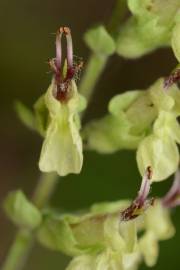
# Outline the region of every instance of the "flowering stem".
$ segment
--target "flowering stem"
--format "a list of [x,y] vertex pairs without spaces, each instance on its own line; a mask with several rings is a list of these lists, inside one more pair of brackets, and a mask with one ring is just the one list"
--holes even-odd
[[49,200],[49,199],[53,193],[55,189],[57,182],[59,179],[58,175],[55,173],[42,173],[40,177],[39,181],[34,193],[32,200],[35,205],[40,209],[44,207],[44,206]]
[[[20,229],[17,234],[8,254],[4,264],[0,270],[19,270],[23,269],[34,242],[34,231],[32,232],[25,231],[22,229]],[[84,95],[87,99],[89,101],[95,86],[98,80],[106,65],[107,61],[109,57],[107,56],[98,55],[93,52],[90,57],[83,77],[79,88],[79,92]],[[40,209],[44,207],[47,203],[53,192],[56,186],[58,178],[56,174],[52,173],[53,174],[42,174],[39,181],[34,193],[32,200],[35,205]],[[124,7],[121,13],[122,6],[124,6],[125,0],[117,0],[117,3],[115,7],[108,27],[111,34],[115,36],[116,29],[120,22],[124,16]],[[56,53],[58,60],[56,63],[57,66],[54,65],[54,62],[50,61],[50,64],[56,72],[60,67],[61,61],[61,46],[58,44]],[[71,44],[70,36],[67,36],[68,53],[68,64],[71,65],[71,48],[69,48],[69,44]],[[60,44],[59,41],[61,35],[57,37],[56,43]],[[67,28],[62,30],[66,32]]]
[[16,235],[14,242],[11,247],[7,258],[3,266],[2,265],[2,270],[9,270],[22,269],[25,263],[32,246],[34,241],[33,236],[33,234],[26,231],[26,232],[22,230],[19,230]]
[[[20,229],[17,233],[15,237],[14,241],[10,249],[6,259],[3,266],[2,266],[1,270],[19,270],[23,269],[26,262],[26,260],[33,246],[34,240],[34,231],[25,231],[24,229]],[[53,192],[56,186],[58,178],[57,174],[53,173],[42,173],[39,180],[32,199],[33,203],[40,209],[44,207],[47,203]]]
[[[95,86],[102,73],[106,66],[109,56],[105,55],[99,55],[93,52],[92,53],[89,58],[83,77],[79,86],[79,92],[88,99],[88,102],[90,100]],[[117,0],[112,15],[108,24],[107,27],[108,32],[115,38],[118,31],[119,25],[120,25],[122,20],[123,20],[127,10],[126,1],[124,0]]]
[[89,59],[84,75],[82,79],[79,87],[79,91],[83,96],[87,98],[87,100],[90,100],[92,95],[93,90],[98,80],[106,65],[108,58],[108,56],[103,56],[92,53],[92,54]]

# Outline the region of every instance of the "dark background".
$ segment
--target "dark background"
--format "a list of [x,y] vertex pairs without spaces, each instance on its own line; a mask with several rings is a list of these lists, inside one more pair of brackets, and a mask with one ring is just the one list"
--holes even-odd
[[[83,33],[91,26],[99,22],[108,22],[115,0],[109,0],[100,1],[94,0],[58,0],[51,1],[23,0],[16,1],[0,0],[0,132],[0,194],[1,204],[8,191],[18,188],[22,188],[30,196],[37,182],[39,173],[37,164],[42,140],[34,133],[26,129],[17,118],[13,108],[13,101],[20,98],[26,105],[32,106],[36,99],[47,89],[51,76],[48,72],[47,59],[54,56],[54,34],[59,26],[64,25],[71,27],[73,38],[75,54],[82,57],[87,62],[89,52],[83,41]],[[53,207],[70,211],[87,207],[94,202],[108,200],[117,200],[123,198],[133,198],[141,181],[136,165],[134,152],[123,151],[114,155],[102,156],[95,153],[85,153],[84,167],[80,176],[69,176],[60,180],[55,195],[51,201]],[[162,49],[140,60],[129,61],[121,59],[117,56],[113,56],[108,63],[107,67],[98,83],[93,99],[90,105],[86,119],[92,118],[105,114],[108,99],[115,94],[127,90],[145,88],[157,78],[168,74],[176,64],[173,54],[167,49]],[[59,253],[49,251],[37,245],[34,249],[25,269],[30,270],[64,269],[68,259]],[[154,269],[169,269],[178,270],[180,262],[179,249],[180,231],[173,239],[161,243],[159,260]],[[0,216],[0,260],[2,261],[12,241],[15,229],[1,211]],[[153,195],[165,194],[171,184],[170,180],[153,186]],[[177,229],[180,223],[180,214],[178,210],[174,210],[171,214]],[[143,264],[141,270],[147,269]]]

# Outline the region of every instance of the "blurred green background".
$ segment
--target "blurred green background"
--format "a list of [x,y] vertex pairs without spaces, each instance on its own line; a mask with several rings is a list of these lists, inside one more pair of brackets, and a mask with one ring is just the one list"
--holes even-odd
[[[54,56],[54,34],[59,26],[66,25],[72,28],[75,55],[83,57],[85,64],[87,60],[89,52],[83,41],[83,33],[91,26],[99,22],[108,22],[115,0],[109,0],[100,1],[94,0],[57,0],[46,0],[42,1],[32,0],[22,0],[16,1],[0,0],[0,89],[1,93],[0,106],[0,132],[1,136],[0,145],[1,152],[0,159],[0,170],[1,174],[0,189],[1,204],[8,191],[21,187],[30,197],[36,184],[39,174],[37,163],[42,140],[34,133],[26,129],[17,118],[13,108],[13,101],[19,99],[29,106],[32,106],[36,99],[47,89],[51,76],[48,71],[47,59]],[[104,156],[93,153],[85,153],[84,165],[81,175],[77,176],[73,175],[60,179],[59,184],[51,203],[53,207],[70,211],[88,207],[95,202],[117,200],[121,198],[134,198],[141,180],[136,165],[134,152],[123,151],[114,155]],[[170,50],[162,49],[139,60],[129,61],[121,59],[117,56],[113,56],[108,63],[107,67],[98,83],[86,116],[86,120],[103,115],[106,111],[107,103],[110,97],[117,93],[130,89],[138,89],[146,87],[159,77],[167,75],[175,65],[175,60]],[[64,269],[68,262],[68,258],[59,253],[49,251],[36,245],[26,266],[25,270],[33,270]],[[180,263],[179,249],[180,237],[179,230],[173,239],[161,243],[159,260],[154,269],[169,269],[178,270]],[[6,218],[1,210],[0,217],[0,262],[2,262],[12,241],[15,229]],[[153,194],[157,196],[166,193],[172,181],[165,181],[165,183],[155,184],[153,188]],[[172,212],[172,217],[177,229],[180,224],[180,213],[177,209]],[[147,268],[143,264],[139,269],[144,270]]]

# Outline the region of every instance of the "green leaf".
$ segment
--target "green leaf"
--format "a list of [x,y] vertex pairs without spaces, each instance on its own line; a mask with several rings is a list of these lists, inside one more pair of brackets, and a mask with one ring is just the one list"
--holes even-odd
[[84,38],[86,43],[91,50],[96,53],[102,55],[110,55],[114,53],[115,51],[115,43],[113,39],[102,24],[98,26],[93,28],[86,32]]
[[30,129],[34,130],[35,128],[35,118],[33,112],[29,109],[22,103],[20,101],[16,101],[14,105],[15,105],[15,110],[19,118],[25,126],[26,126]]
[[29,201],[23,193],[22,191],[14,191],[9,194],[5,200],[4,204],[4,208],[7,215],[13,222],[16,225],[24,228],[33,229],[37,228],[41,223],[42,219],[40,211]]

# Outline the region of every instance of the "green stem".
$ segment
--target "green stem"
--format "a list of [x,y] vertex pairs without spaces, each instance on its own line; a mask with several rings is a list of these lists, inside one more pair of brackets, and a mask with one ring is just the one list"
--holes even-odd
[[[33,245],[34,239],[34,232],[28,232],[21,229],[17,234],[7,257],[4,264],[0,270],[20,270],[24,267],[26,260]],[[107,63],[109,56],[103,56],[92,53],[90,57],[83,77],[79,88],[79,92],[84,95],[87,99],[89,101],[92,95],[95,86]],[[41,208],[45,206],[52,194],[56,186],[57,180],[58,178],[56,174],[52,173],[53,174],[42,174],[35,191],[32,200],[35,205],[39,208]],[[118,26],[124,15],[126,9],[124,6],[125,0],[117,0],[117,4],[116,4],[113,12],[112,17],[107,27],[109,31],[114,37]]]
[[[93,52],[90,56],[84,73],[79,86],[79,92],[86,97],[89,102],[91,100],[92,94],[97,83],[102,73],[106,66],[109,56],[105,56],[99,55]],[[127,9],[126,0],[117,0],[114,7],[112,15],[109,22],[107,26],[107,29],[112,36],[116,39],[116,36],[119,29],[119,27],[125,16]]]
[[44,207],[46,205],[49,200],[55,189],[57,182],[58,178],[59,178],[57,174],[55,173],[46,173],[42,174],[41,175],[39,181],[34,193],[32,200],[35,205],[40,209]]
[[[17,233],[17,234],[11,247],[8,254],[3,266],[2,266],[1,270],[19,270],[23,269],[26,262],[26,260],[32,248],[34,241],[34,231],[24,231],[24,229],[20,229]],[[47,174],[41,174],[40,180],[39,180],[32,199],[33,203],[40,209],[46,205],[54,190],[56,186],[58,178],[57,174],[53,173],[49,173]]]
[[103,56],[92,53],[91,57],[90,57],[84,74],[79,87],[79,92],[87,98],[87,100],[90,100],[92,95],[93,90],[100,76],[103,71],[105,66],[108,59],[108,56]]
[[7,270],[22,269],[25,264],[27,258],[33,244],[34,240],[32,234],[32,233],[26,231],[20,230],[17,234],[15,238],[14,242],[11,247],[7,258],[2,268],[2,270]]
[[107,29],[111,34],[115,39],[117,35],[119,30],[120,26],[122,26],[122,23],[127,12],[127,0],[117,0],[115,4],[115,5],[112,16],[111,17],[107,26]]

